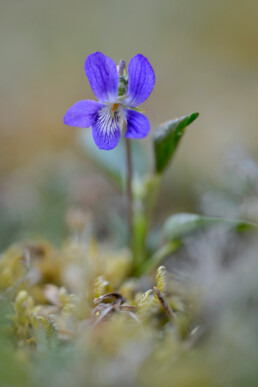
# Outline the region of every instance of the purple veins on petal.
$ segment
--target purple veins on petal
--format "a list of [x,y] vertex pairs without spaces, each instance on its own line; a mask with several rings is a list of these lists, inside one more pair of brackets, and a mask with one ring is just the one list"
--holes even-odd
[[83,101],[76,102],[66,113],[63,119],[63,121],[66,125],[70,125],[75,127],[79,127],[86,128],[91,126],[97,113],[104,105],[98,102],[89,100],[81,100]]
[[118,90],[118,86],[119,80],[118,76],[116,63],[110,58],[106,56],[100,52],[95,52],[87,57],[85,63],[85,72],[94,93],[100,102],[115,102],[117,98]]
[[124,116],[122,109],[118,108],[115,112],[108,106],[106,106],[100,110],[96,116],[94,122],[92,126],[92,130],[93,138],[98,148],[106,150],[110,150],[116,147],[120,139]]
[[150,124],[148,118],[144,115],[143,114],[133,110],[125,109],[125,114],[127,122],[127,130],[125,134],[125,137],[139,139],[144,137],[148,135],[150,128]]
[[125,101],[126,106],[135,107],[142,103],[148,98],[152,91],[155,84],[155,74],[153,69],[147,58],[140,54],[138,54],[130,60],[128,67],[128,97]]

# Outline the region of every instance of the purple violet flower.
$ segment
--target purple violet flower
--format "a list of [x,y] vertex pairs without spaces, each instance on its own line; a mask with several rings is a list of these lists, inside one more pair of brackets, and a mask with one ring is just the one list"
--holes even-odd
[[152,91],[155,83],[155,74],[153,69],[147,58],[140,54],[137,55],[130,60],[128,67],[128,78],[124,71],[125,64],[122,60],[118,68],[113,60],[100,52],[96,52],[87,57],[84,68],[92,89],[99,101],[83,100],[76,103],[68,110],[64,117],[64,123],[71,126],[87,128],[91,126],[93,138],[97,146],[101,149],[110,150],[116,147],[119,141],[124,123],[126,128],[125,137],[138,139],[146,136],[150,129],[149,119],[140,112],[136,108],[148,98]]

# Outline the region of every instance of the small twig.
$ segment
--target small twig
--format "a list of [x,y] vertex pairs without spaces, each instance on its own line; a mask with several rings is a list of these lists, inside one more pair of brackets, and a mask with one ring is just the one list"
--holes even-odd
[[137,323],[141,324],[141,322],[135,313],[133,313],[129,311],[128,313]]
[[[98,299],[94,299],[94,303],[96,306],[93,310],[92,312],[91,319],[92,326],[93,328],[101,322],[111,313],[116,312],[126,312],[133,318],[138,322],[140,322],[138,318],[135,314],[136,310],[136,306],[134,305],[122,305],[126,300],[126,298],[119,293],[117,292],[111,292],[96,298]],[[113,296],[114,300],[112,303],[104,303],[101,301],[106,300],[112,298]],[[98,313],[99,313],[99,315],[96,320],[95,318]]]
[[154,287],[154,291],[165,312],[168,316],[174,319],[175,318],[175,314],[170,306],[167,302],[165,298],[157,287]]
[[92,325],[92,329],[93,328],[99,324],[114,308],[114,305],[110,305],[108,306],[104,309],[103,310],[100,314],[99,316]]
[[106,294],[101,296],[96,299],[94,299],[94,304],[97,304],[103,301],[104,300],[111,298],[115,298],[116,302],[112,303],[117,307],[120,307],[126,300],[124,296],[117,292],[109,292],[111,293],[106,293]]
[[108,305],[109,304],[103,304],[101,303],[98,305],[93,309],[91,315],[93,319],[97,313],[100,312],[105,309]]

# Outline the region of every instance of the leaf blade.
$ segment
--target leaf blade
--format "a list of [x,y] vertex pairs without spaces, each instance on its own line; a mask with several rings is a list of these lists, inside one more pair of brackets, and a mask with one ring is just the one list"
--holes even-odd
[[180,213],[171,216],[164,222],[163,229],[163,236],[168,239],[173,240],[180,238],[194,231],[205,227],[219,225],[223,225],[234,228],[238,231],[243,231],[247,229],[258,229],[258,225],[254,223],[242,220],[229,219],[216,217],[211,217],[188,213]]
[[173,156],[177,148],[184,133],[184,129],[199,117],[199,113],[192,113],[192,114],[173,120],[167,122],[160,126],[156,131],[153,138],[153,142],[155,158],[155,169],[156,173],[161,173],[165,170]]

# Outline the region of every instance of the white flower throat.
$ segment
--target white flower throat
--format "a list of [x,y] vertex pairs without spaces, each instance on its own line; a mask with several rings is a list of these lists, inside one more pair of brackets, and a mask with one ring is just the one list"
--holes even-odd
[[98,112],[98,116],[97,125],[100,131],[104,134],[109,134],[113,132],[115,130],[119,129],[121,130],[123,123],[124,120],[125,122],[125,117],[124,112],[122,106],[118,103],[112,103],[114,104],[109,104],[104,107]]

